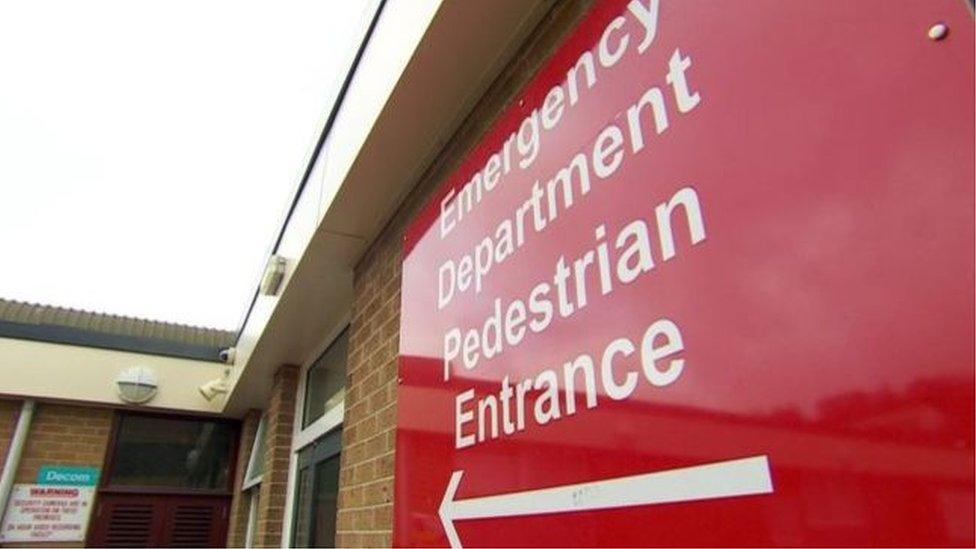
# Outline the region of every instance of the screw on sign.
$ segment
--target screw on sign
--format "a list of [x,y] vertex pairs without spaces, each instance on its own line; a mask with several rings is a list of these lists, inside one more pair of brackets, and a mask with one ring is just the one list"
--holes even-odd
[[413,220],[404,239],[393,541],[396,546],[973,545],[974,357],[974,181],[973,26],[967,9],[954,0],[905,1],[894,11],[885,0],[805,2],[680,0],[597,1]]

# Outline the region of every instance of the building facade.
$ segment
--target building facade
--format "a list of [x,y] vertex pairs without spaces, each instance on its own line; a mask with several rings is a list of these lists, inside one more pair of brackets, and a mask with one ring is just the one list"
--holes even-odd
[[[5,459],[3,546],[99,546],[360,547],[472,545],[972,545],[974,539],[972,15],[961,2],[917,2],[894,13],[881,2],[812,4],[627,1],[390,1],[380,2],[337,105],[313,151],[272,255],[285,265],[280,289],[258,292],[240,333],[232,334],[18,304],[0,308],[0,451]],[[125,383],[152,388],[148,399],[122,394]],[[935,39],[925,31],[941,20],[951,33]],[[886,97],[897,80],[906,99]],[[925,179],[932,192],[908,196]]]

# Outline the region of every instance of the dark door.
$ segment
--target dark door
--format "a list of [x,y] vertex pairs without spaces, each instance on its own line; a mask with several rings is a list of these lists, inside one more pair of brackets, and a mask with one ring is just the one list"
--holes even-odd
[[112,494],[100,495],[87,545],[97,547],[221,547],[225,545],[227,517],[229,502],[227,497]]
[[336,430],[322,437],[300,451],[298,458],[298,484],[296,492],[293,547],[334,547],[335,543],[339,466],[341,443],[341,430]]
[[90,524],[87,542],[89,546],[124,547],[148,546],[157,547],[222,547],[226,540],[228,513],[231,498],[237,429],[236,422],[212,418],[168,416],[125,411],[117,413],[95,509]]

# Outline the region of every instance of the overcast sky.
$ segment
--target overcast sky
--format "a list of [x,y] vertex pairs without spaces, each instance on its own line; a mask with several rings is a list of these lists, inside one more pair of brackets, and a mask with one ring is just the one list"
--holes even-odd
[[0,7],[0,297],[227,329],[238,329],[314,141],[368,19],[366,1],[300,1],[253,3],[237,1],[69,1],[7,0]]

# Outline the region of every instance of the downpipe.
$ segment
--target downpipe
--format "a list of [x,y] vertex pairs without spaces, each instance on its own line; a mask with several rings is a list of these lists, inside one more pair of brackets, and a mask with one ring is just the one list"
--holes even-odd
[[26,398],[23,403],[7,454],[0,480],[0,522],[4,517],[20,460],[30,427],[35,408],[35,400]]

